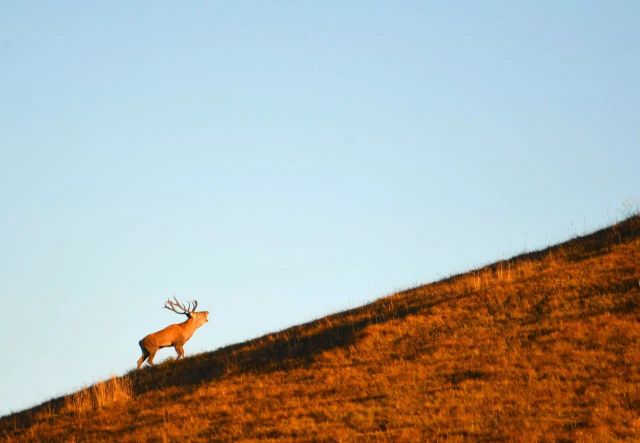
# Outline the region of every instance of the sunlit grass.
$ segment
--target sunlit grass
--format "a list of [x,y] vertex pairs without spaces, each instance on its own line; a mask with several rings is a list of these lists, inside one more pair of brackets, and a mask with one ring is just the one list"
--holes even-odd
[[29,411],[0,420],[0,437],[12,441],[236,441],[240,440],[303,441],[585,441],[640,440],[640,219],[636,215],[611,228],[546,250],[506,260],[435,283],[400,292],[358,308],[206,354],[129,373]]
[[133,397],[133,387],[131,378],[113,377],[107,380],[88,387],[64,398],[64,405],[62,409],[66,412],[81,413],[89,411],[93,411],[129,400]]

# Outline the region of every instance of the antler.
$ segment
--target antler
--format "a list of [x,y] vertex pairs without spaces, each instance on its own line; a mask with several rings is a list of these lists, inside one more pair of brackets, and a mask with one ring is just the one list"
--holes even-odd
[[[187,306],[180,303],[174,295],[174,301],[171,301],[169,298],[165,303],[164,309],[165,308],[174,312],[178,314],[183,314],[188,316],[196,310],[197,306],[197,301],[195,300],[187,302]],[[193,301],[193,308],[191,305]]]

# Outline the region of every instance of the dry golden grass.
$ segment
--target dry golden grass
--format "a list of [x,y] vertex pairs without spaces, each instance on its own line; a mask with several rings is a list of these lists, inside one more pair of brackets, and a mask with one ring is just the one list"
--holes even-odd
[[129,400],[133,397],[133,386],[131,378],[121,377],[113,377],[108,380],[101,382],[70,395],[64,398],[63,411],[74,413],[81,413],[94,410],[99,409]]
[[116,383],[131,383],[133,395],[107,394],[109,407],[102,407],[93,395],[79,393],[0,419],[0,437],[8,441],[289,441],[640,441],[640,218],[635,215],[622,223],[561,245],[496,263],[475,271],[398,293],[358,308],[243,343],[182,360],[130,373]]

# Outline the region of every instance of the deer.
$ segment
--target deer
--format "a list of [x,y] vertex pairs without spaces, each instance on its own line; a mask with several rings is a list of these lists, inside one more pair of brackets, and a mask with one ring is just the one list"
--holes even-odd
[[188,302],[187,306],[179,302],[174,295],[174,302],[169,299],[165,302],[164,308],[178,314],[187,316],[187,320],[181,323],[169,325],[163,329],[148,335],[139,341],[139,345],[142,351],[142,355],[137,362],[137,369],[140,369],[145,360],[149,365],[153,366],[153,360],[157,351],[162,348],[169,347],[173,347],[178,355],[176,361],[184,357],[184,351],[183,346],[192,336],[196,330],[208,321],[208,311],[195,312],[199,302],[195,300]]

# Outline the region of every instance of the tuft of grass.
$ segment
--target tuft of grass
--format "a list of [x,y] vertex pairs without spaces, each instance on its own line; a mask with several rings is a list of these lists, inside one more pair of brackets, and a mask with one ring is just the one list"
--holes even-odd
[[69,412],[82,413],[99,409],[130,400],[133,396],[133,385],[130,378],[122,377],[113,377],[107,380],[88,387],[68,396],[64,399],[63,412]]

